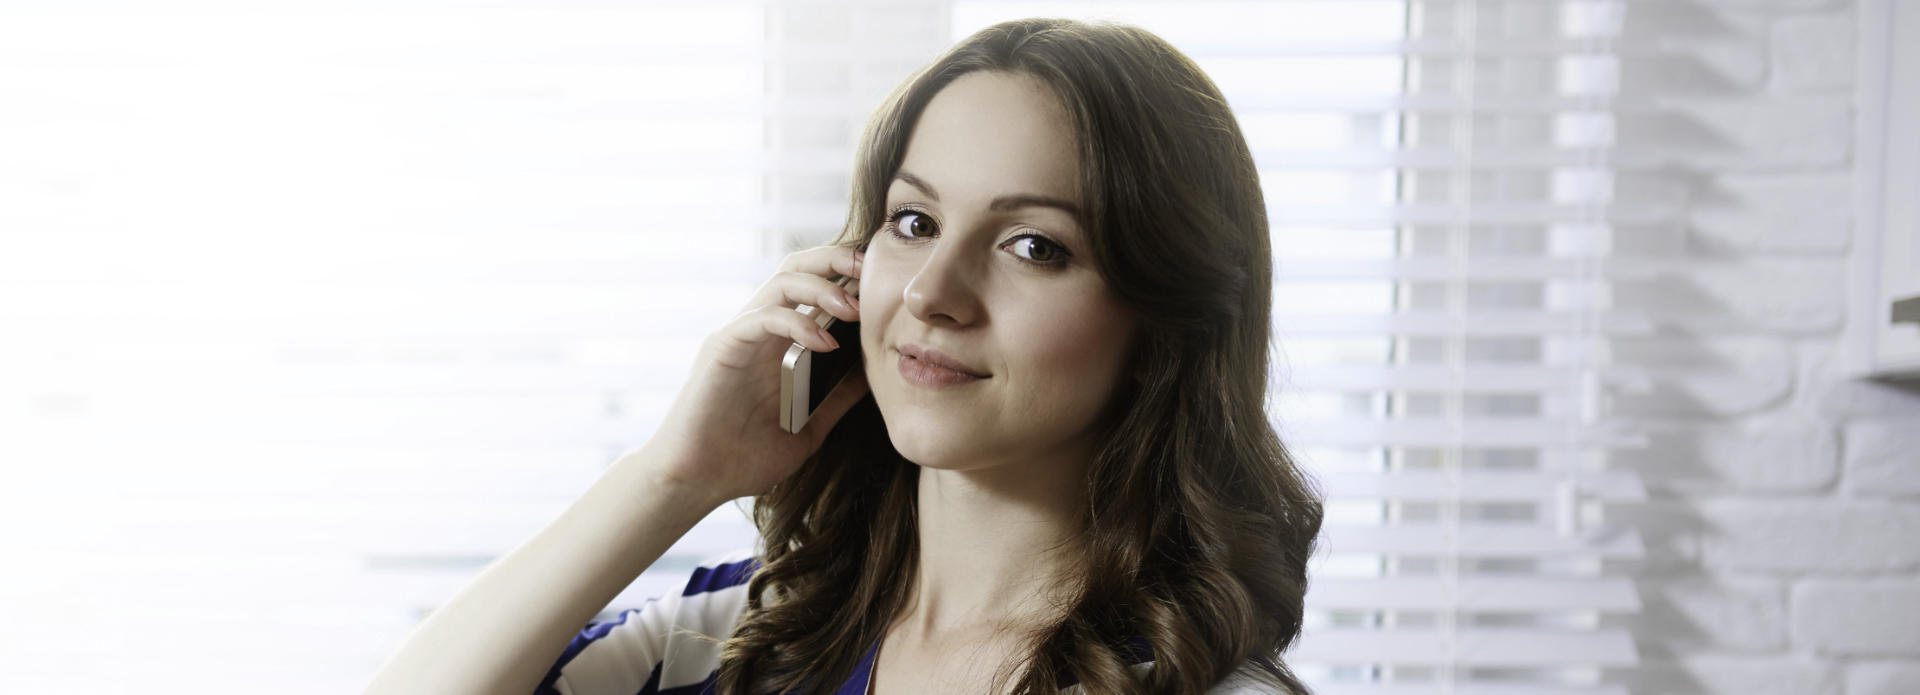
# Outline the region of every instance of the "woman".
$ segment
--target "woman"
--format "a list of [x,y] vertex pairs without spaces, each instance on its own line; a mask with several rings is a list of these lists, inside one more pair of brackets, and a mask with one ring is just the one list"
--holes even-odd
[[[898,89],[871,121],[858,157],[849,223],[835,244],[792,254],[740,315],[710,337],[669,418],[643,448],[624,457],[558,521],[496,564],[422,624],[376,679],[373,692],[624,693],[644,692],[1055,693],[1306,692],[1278,656],[1299,634],[1308,561],[1322,508],[1265,419],[1271,272],[1264,204],[1246,143],[1216,87],[1181,53],[1139,28],[1029,19],[990,27],[965,40]],[[762,547],[706,563],[682,592],[573,633],[696,522],[725,501],[753,494]],[[859,323],[863,362],[797,436],[778,428],[778,359],[792,341],[822,352],[838,348],[795,308],[804,303]],[[828,279],[836,274],[860,279],[859,299]]]

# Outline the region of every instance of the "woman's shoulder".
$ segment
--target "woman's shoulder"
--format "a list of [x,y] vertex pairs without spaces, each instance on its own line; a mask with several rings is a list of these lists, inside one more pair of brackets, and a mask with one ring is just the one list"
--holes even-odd
[[676,628],[693,632],[717,640],[723,640],[731,635],[734,625],[744,612],[747,600],[747,584],[761,563],[752,548],[742,548],[708,557],[698,562],[676,600],[676,609],[673,622]]
[[714,555],[699,561],[683,587],[649,599],[644,606],[623,611],[611,620],[593,623],[577,634],[543,681],[537,693],[638,693],[649,680],[661,688],[702,685],[719,665],[720,643],[730,636],[746,606],[747,583],[760,563],[750,548]]
[[753,548],[748,547],[710,556],[698,561],[681,595],[688,596],[724,591],[744,586],[760,566],[760,561]]
[[1261,678],[1261,671],[1252,664],[1245,664],[1207,691],[1207,695],[1293,695],[1285,690],[1268,683]]
[[[1286,690],[1268,683],[1261,678],[1261,672],[1254,664],[1248,663],[1231,673],[1225,678],[1206,691],[1206,695],[1295,695]],[[1155,664],[1151,660],[1129,666],[1136,676],[1144,675]],[[1082,685],[1075,683],[1059,690],[1062,695],[1086,695]]]

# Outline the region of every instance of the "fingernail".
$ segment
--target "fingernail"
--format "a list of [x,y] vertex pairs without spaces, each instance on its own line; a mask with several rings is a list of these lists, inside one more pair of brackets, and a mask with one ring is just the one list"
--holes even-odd
[[838,343],[829,332],[824,329],[820,329],[818,332],[821,337],[834,349],[838,349],[840,347]]
[[854,310],[858,311],[860,307],[859,302],[857,297],[850,294],[846,295],[847,301]]

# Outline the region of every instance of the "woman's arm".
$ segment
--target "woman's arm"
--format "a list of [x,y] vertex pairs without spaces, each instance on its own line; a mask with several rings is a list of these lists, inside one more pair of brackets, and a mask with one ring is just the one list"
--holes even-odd
[[761,494],[797,470],[820,445],[835,423],[868,392],[863,370],[857,368],[825,400],[800,433],[788,433],[779,425],[781,357],[795,342],[821,353],[838,349],[833,340],[798,304],[826,308],[843,321],[858,321],[858,310],[849,291],[827,279],[831,274],[859,278],[862,258],[852,247],[824,246],[790,254],[738,315],[704,341],[686,382],[648,444],[622,458],[558,519],[493,565],[421,623],[375,677],[367,694],[531,693],[558,659],[574,634],[699,521],[727,500]]
[[494,561],[474,580],[422,622],[380,670],[366,690],[367,694],[488,693],[531,694],[576,633],[687,531],[726,500],[670,482],[658,472],[666,470],[656,454],[644,448],[623,457],[556,520],[508,554]]

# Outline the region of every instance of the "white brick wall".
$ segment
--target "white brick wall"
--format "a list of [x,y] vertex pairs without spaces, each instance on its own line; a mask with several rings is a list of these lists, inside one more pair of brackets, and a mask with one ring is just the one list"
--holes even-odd
[[1909,657],[1920,656],[1920,582],[1910,578],[1894,580],[1867,580],[1807,578],[1795,584],[1789,607],[1792,617],[1792,641],[1795,646],[1823,655]]
[[1910,661],[1861,661],[1849,667],[1847,677],[1849,684],[1848,695],[1908,695],[1920,692],[1920,666]]
[[1641,183],[1684,189],[1672,227],[1622,232],[1615,252],[1653,256],[1682,268],[1661,280],[1617,291],[1616,306],[1648,312],[1666,330],[1615,344],[1615,360],[1644,367],[1656,381],[1651,392],[1618,394],[1612,410],[1643,425],[1651,446],[1619,454],[1615,464],[1643,474],[1652,499],[1629,514],[1647,540],[1639,584],[1644,605],[1634,627],[1644,666],[1621,680],[1636,694],[1920,695],[1920,388],[1851,379],[1842,363],[1846,273],[1854,244],[1852,154],[1855,6],[1837,0],[1693,0],[1631,4],[1627,32],[1671,49],[1643,70],[1626,69],[1621,94],[1648,97],[1652,113],[1622,116],[1619,145],[1668,180]]

